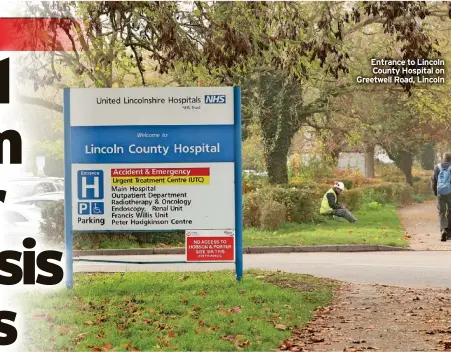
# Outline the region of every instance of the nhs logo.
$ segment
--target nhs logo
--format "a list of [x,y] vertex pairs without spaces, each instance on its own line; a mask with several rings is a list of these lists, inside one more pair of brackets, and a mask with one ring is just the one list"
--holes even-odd
[[226,102],[226,95],[205,95],[205,104],[225,104]]

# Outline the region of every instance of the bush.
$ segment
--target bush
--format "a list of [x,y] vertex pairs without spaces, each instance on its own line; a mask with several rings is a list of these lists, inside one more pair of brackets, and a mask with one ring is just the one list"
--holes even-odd
[[380,184],[367,187],[364,190],[364,197],[366,202],[377,202],[383,204],[393,203],[396,202],[396,193],[395,184],[386,182]]
[[421,195],[416,194],[412,197],[413,201],[414,201],[418,203],[424,203],[425,199],[425,197]]
[[303,181],[309,181],[316,180],[326,175],[330,175],[334,174],[333,169],[333,163],[325,158],[320,159],[312,158],[307,162],[294,168],[290,167],[289,174],[292,178],[299,179]]
[[245,194],[243,198],[243,223],[244,227],[262,227],[261,220],[262,209],[269,203],[274,201],[284,205],[286,216],[286,221],[299,223],[308,222],[316,219],[320,204],[322,195],[318,195],[317,185],[313,183],[306,183],[306,184],[267,186],[252,192]]
[[265,170],[265,163],[263,143],[259,134],[259,126],[250,126],[251,131],[249,136],[242,142],[242,163],[244,169],[251,169],[260,172]]
[[285,205],[273,200],[268,201],[261,207],[260,221],[260,228],[264,230],[275,230],[279,228],[287,219],[287,211]]
[[44,237],[45,241],[49,243],[60,244],[64,243],[64,202],[53,202],[46,205],[42,208],[41,214],[42,220],[40,226],[40,230]]
[[382,177],[383,182],[387,183],[398,183],[405,182],[405,176],[400,176],[394,175],[396,176],[392,176]]
[[260,213],[261,199],[256,191],[243,195],[243,227],[260,227]]
[[259,189],[268,185],[268,178],[267,176],[263,176],[252,174],[243,174],[242,181],[243,186],[242,189],[243,194],[244,194],[255,191]]
[[360,209],[363,203],[363,199],[364,195],[363,191],[364,190],[356,188],[358,189],[352,189],[344,192],[341,196],[342,200],[341,202],[345,205],[347,209],[351,211],[355,211]]
[[386,164],[376,163],[375,167],[375,171],[377,176],[383,178],[383,179],[391,177],[395,177],[397,176],[403,178],[404,176],[401,170],[393,164]]
[[416,195],[420,195],[426,197],[430,196],[433,194],[431,188],[430,181],[426,179],[424,179],[420,181],[414,183],[413,188],[414,188],[414,192]]
[[409,205],[413,203],[413,193],[414,195],[413,189],[410,185],[406,184],[396,184],[396,200],[395,198],[396,203],[400,206],[404,206]]
[[382,206],[380,203],[376,202],[370,202],[367,206],[368,209],[373,210],[379,210],[383,207]]
[[414,189],[406,183],[389,183],[385,182],[378,185],[369,186],[364,189],[364,198],[366,202],[377,202],[383,204],[395,203],[401,206],[404,206],[412,203],[413,199]]
[[269,200],[274,200],[284,205],[287,212],[287,220],[290,222],[296,222],[300,223],[304,222],[308,222],[315,218],[315,214],[317,214],[320,204],[321,198],[317,197],[316,187],[311,183],[306,183],[306,184],[293,187],[288,186],[288,185],[263,189],[263,197],[262,201]]

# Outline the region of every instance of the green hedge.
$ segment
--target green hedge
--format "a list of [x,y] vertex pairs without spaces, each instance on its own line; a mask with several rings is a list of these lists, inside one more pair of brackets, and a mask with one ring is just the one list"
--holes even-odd
[[316,185],[312,184],[273,186],[267,186],[255,191],[245,194],[243,200],[243,222],[245,227],[263,228],[264,226],[262,219],[262,210],[267,208],[266,205],[272,202],[276,202],[283,205],[286,211],[286,221],[300,223],[309,222],[318,217],[318,211],[320,204],[321,198],[318,197]]
[[366,187],[363,189],[364,199],[365,202],[377,202],[383,204],[395,203],[401,206],[403,206],[413,203],[413,197],[415,193],[413,188],[407,184],[403,183],[389,183],[387,182],[379,184]]
[[351,211],[355,211],[360,209],[364,201],[364,194],[362,189],[352,189],[345,192],[340,196],[341,200],[340,202],[345,205],[347,209]]

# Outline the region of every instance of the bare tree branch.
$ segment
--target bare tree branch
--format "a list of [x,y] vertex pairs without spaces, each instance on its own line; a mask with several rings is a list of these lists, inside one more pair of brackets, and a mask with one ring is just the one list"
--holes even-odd
[[40,106],[61,113],[63,113],[63,106],[59,104],[54,103],[41,98],[24,96],[25,95],[18,94],[18,100],[20,103]]

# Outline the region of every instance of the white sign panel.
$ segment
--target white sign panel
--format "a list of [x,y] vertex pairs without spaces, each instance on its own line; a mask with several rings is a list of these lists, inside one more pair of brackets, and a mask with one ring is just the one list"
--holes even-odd
[[74,89],[66,92],[65,105],[69,112],[70,128],[70,166],[72,197],[72,229],[79,231],[134,231],[208,229],[235,229],[234,113],[233,88],[207,88],[141,88],[119,89]]
[[105,229],[126,230],[132,229],[145,231],[157,228],[163,230],[174,230],[220,228],[234,228],[235,219],[234,208],[234,184],[228,181],[234,179],[234,163],[202,164],[141,164],[116,166],[111,164],[102,165],[90,164],[73,166],[72,177],[74,181],[72,191],[75,196],[73,200],[73,227],[78,230],[96,230],[100,231]]

